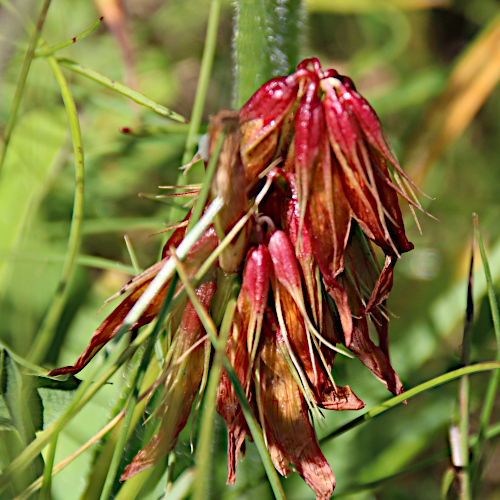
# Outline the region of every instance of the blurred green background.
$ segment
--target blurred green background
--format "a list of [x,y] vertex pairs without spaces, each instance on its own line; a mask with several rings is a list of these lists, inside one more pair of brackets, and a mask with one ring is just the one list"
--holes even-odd
[[[495,280],[500,279],[500,94],[496,88],[500,72],[500,39],[499,2],[491,0],[309,0],[301,57],[318,56],[324,68],[332,67],[350,76],[378,113],[403,166],[432,199],[424,205],[439,221],[421,215],[422,236],[409,216],[407,233],[416,248],[396,266],[395,285],[388,305],[395,316],[390,325],[392,363],[407,388],[459,366],[466,298],[467,276],[473,232],[472,213],[477,212]],[[142,269],[155,262],[166,235],[147,237],[183,216],[182,200],[139,198],[138,193],[161,194],[157,186],[177,183],[188,126],[173,122],[80,75],[63,69],[78,108],[85,158],[85,201],[81,255],[49,352],[39,364],[49,368],[73,363],[87,344],[92,333],[111,308],[96,316],[104,300],[130,279],[131,262],[123,237],[128,234]],[[74,161],[67,119],[57,83],[45,59],[37,58],[32,63],[15,128],[0,177],[0,339],[14,354],[27,357],[55,294],[66,251],[74,194]],[[135,88],[152,99],[189,118],[196,90],[210,4],[207,0],[124,0],[123,11],[112,11],[117,3],[105,0],[53,0],[41,35],[49,47],[78,35],[104,14],[106,20],[94,33],[57,53]],[[442,477],[450,461],[446,458],[373,487],[361,486],[402,470],[448,449],[447,433],[457,393],[456,382],[424,394],[321,447],[337,478],[337,497],[355,499],[439,499]],[[0,2],[0,130],[5,128],[32,26],[41,7],[41,1]],[[250,444],[245,460],[239,464],[236,486],[226,487],[225,426],[217,416],[213,456],[213,476],[210,483],[211,498],[273,498],[256,451]],[[204,111],[204,124],[210,114],[232,104],[234,71],[231,50],[234,8],[228,0],[223,3],[215,60]],[[79,447],[108,421],[125,380],[121,373],[65,429],[59,440],[56,463]],[[476,259],[474,283],[476,314],[473,329],[472,362],[496,358],[496,345],[480,259]],[[341,386],[348,383],[369,408],[389,397],[384,388],[357,360],[343,359],[336,363],[334,376]],[[59,500],[83,496],[95,456],[92,447],[54,479],[53,498]],[[500,499],[500,449],[493,439],[487,451],[488,462],[479,499]],[[474,432],[488,374],[472,377],[471,424]],[[178,441],[176,475],[192,463],[188,425]],[[283,482],[288,499],[313,498],[313,494],[297,474]],[[327,412],[325,429],[318,429],[319,437],[357,415]],[[203,173],[198,165],[190,172],[186,183],[199,181]],[[53,407],[66,404],[70,396],[62,391]],[[161,498],[161,480],[157,491],[139,498]],[[120,133],[120,127],[128,127],[132,133]],[[82,498],[95,498],[88,490]]]

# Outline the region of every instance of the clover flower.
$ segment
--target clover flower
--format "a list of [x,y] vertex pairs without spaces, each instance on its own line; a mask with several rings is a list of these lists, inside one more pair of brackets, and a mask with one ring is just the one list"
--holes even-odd
[[[393,394],[403,393],[402,384],[390,363],[387,337],[388,317],[385,302],[391,291],[394,267],[401,254],[414,248],[406,236],[397,196],[421,210],[411,182],[398,163],[375,112],[355,88],[351,80],[333,70],[323,71],[317,58],[304,60],[293,74],[272,80],[263,85],[239,111],[223,110],[210,119],[208,153],[212,157],[221,134],[225,133],[210,194],[224,199],[224,207],[184,261],[189,274],[192,278],[223,239],[226,245],[195,291],[204,308],[209,312],[218,284],[217,273],[237,273],[241,278],[241,286],[226,348],[227,356],[238,377],[261,428],[274,465],[280,474],[288,476],[294,468],[314,491],[318,500],[331,498],[336,480],[318,445],[311,419],[321,419],[320,409],[357,410],[365,406],[349,386],[337,386],[331,373],[337,354],[356,355]],[[212,349],[192,304],[186,299],[179,301],[169,315],[168,325],[171,354],[157,385],[162,385],[163,397],[158,415],[162,420],[159,433],[137,454],[122,476],[122,481],[155,464],[172,449],[190,414],[195,397],[201,389]],[[50,375],[79,372],[118,331],[123,320],[182,239],[186,230],[184,225],[175,231],[165,246],[162,260],[130,281],[118,294],[130,293],[95,332],[88,347],[73,366],[56,369]],[[234,483],[237,463],[250,431],[227,373],[223,368],[217,392],[217,410],[226,422],[228,434],[228,483]],[[133,328],[147,324],[158,314],[170,285],[168,281]],[[372,242],[385,253],[385,263],[380,269]],[[242,220],[246,222],[229,243],[226,237]],[[369,336],[370,322],[378,335],[378,346]],[[178,283],[175,295],[179,296],[184,285]]]

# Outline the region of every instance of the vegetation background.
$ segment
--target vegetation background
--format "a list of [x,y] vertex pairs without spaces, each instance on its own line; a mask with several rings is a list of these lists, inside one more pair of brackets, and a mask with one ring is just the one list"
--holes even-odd
[[[123,236],[129,237],[141,269],[155,262],[166,235],[147,237],[182,216],[184,199],[155,199],[157,186],[178,183],[189,125],[177,123],[78,73],[62,68],[77,107],[85,160],[85,187],[81,243],[65,289],[63,284],[75,191],[74,154],[65,109],[49,57],[34,58],[23,90],[17,119],[0,174],[0,337],[3,347],[0,412],[0,464],[3,469],[29,444],[39,426],[47,427],[69,405],[75,387],[22,387],[23,359],[46,368],[72,364],[112,305],[96,317],[104,300],[130,279],[134,269]],[[421,216],[422,236],[409,217],[407,231],[416,248],[398,264],[389,308],[396,316],[390,324],[392,363],[408,389],[460,366],[470,253],[473,240],[472,212],[478,213],[495,285],[500,278],[500,93],[496,87],[500,76],[500,18],[497,0],[308,0],[300,58],[318,56],[323,65],[350,76],[377,112],[405,169],[434,200],[425,204],[440,222]],[[56,52],[57,58],[68,58],[127,85],[184,116],[190,117],[196,93],[211,3],[207,0],[149,0],[117,2],[110,0],[52,0],[41,37],[51,47],[84,32],[104,15],[104,22],[90,35]],[[321,446],[337,478],[336,498],[362,499],[439,499],[450,468],[448,432],[457,403],[457,381],[424,393]],[[0,1],[0,131],[7,128],[26,50],[43,2],[32,0]],[[130,365],[125,365],[59,433],[55,464],[70,455],[115,416],[126,389]],[[211,498],[273,498],[256,449],[250,445],[234,486],[226,486],[225,426],[217,415],[213,440],[209,489]],[[53,500],[99,498],[117,435],[112,434],[76,458],[52,481]],[[214,59],[201,122],[221,108],[232,107],[234,67],[232,52],[234,4],[223,0]],[[121,493],[113,486],[115,498],[161,499],[172,479],[184,498],[195,479],[187,425],[176,447],[175,467],[160,466],[147,483]],[[475,310],[470,353],[472,363],[498,358],[486,283],[479,257],[473,274]],[[348,382],[369,409],[389,398],[383,386],[356,360],[337,361],[335,377],[341,385]],[[500,500],[500,448],[494,436],[484,449],[485,467],[476,498]],[[480,373],[470,378],[471,435],[477,432],[490,373]],[[282,482],[288,499],[302,499],[314,496],[297,474]],[[354,414],[327,412],[325,428],[317,428],[320,437],[354,418]],[[125,449],[120,468],[131,459],[143,439],[144,429],[140,424]],[[44,471],[37,460],[18,480],[19,493]],[[201,182],[203,171],[199,164],[189,174],[189,182]],[[491,423],[500,419],[498,397]],[[31,432],[26,426],[26,414],[33,416]],[[18,414],[12,411],[12,397],[19,405]],[[16,430],[16,418],[23,421],[22,431]],[[78,377],[85,380],[89,366]]]

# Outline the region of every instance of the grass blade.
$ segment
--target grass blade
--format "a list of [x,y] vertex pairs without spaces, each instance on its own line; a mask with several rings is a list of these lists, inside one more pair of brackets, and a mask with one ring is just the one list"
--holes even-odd
[[201,421],[196,452],[196,472],[197,480],[194,487],[193,500],[204,500],[207,496],[207,486],[210,479],[210,471],[212,448],[213,432],[215,420],[215,414],[217,391],[220,379],[223,360],[225,356],[226,343],[231,331],[232,320],[236,307],[239,288],[237,281],[233,279],[231,285],[230,297],[226,307],[216,346],[215,355],[210,370],[209,380],[205,396],[204,408],[201,417]]
[[197,141],[196,140],[200,127],[205,102],[216,48],[217,37],[221,8],[222,0],[212,0],[210,8],[207,31],[201,65],[199,79],[191,116],[190,123],[184,153],[182,159],[182,164],[185,165],[190,161],[194,153],[194,149]]
[[434,378],[384,402],[331,432],[320,440],[320,445],[366,422],[372,418],[382,414],[409,399],[428,390],[452,381],[465,375],[487,371],[500,369],[500,362],[489,361],[467,366],[452,371]]
[[[481,412],[478,439],[472,451],[472,462],[471,467],[473,471],[473,476],[475,480],[480,473],[480,464],[485,444],[486,437],[486,433],[493,409],[500,380],[500,372],[494,371],[489,380],[483,405]],[[500,361],[500,316],[497,298],[494,290],[492,276],[482,237],[479,228],[478,217],[474,213],[474,221],[479,249],[486,279],[488,297],[497,345],[497,360]]]
[[82,220],[83,220],[84,186],[84,155],[79,121],[75,103],[66,80],[54,57],[50,56],[48,60],[60,87],[61,93],[67,113],[70,126],[72,140],[75,159],[75,192],[72,216],[66,256],[58,287],[50,308],[43,322],[42,330],[38,333],[34,344],[28,355],[28,359],[35,363],[41,362],[45,357],[52,343],[69,291],[69,287],[76,265],[76,259],[80,249]]
[[25,85],[30,68],[46,17],[51,1],[52,0],[44,0],[36,27],[31,37],[27,52],[23,64],[13,100],[8,120],[2,137],[0,140],[0,172],[1,172],[5,157],[17,116]]
[[46,57],[52,55],[56,52],[68,46],[73,44],[89,35],[99,27],[103,19],[102,17],[97,21],[89,28],[78,35],[66,41],[54,46],[50,47],[45,47],[41,49],[36,50],[34,54],[34,58],[42,57]]
[[57,59],[59,64],[73,71],[89,78],[131,99],[135,102],[151,109],[161,115],[182,123],[187,123],[187,121],[184,117],[173,111],[155,102],[151,99],[140,93],[92,69],[65,58]]
[[[449,432],[452,463],[454,468],[453,471],[457,481],[458,492],[460,500],[470,500],[471,496],[471,489],[469,461],[469,430],[470,408],[470,380],[468,375],[461,377],[459,382],[458,401],[458,407],[454,412]],[[471,328],[474,312],[473,289],[473,275],[474,253],[472,246],[468,283],[466,315],[464,325],[461,362],[464,367],[470,364],[471,337]],[[443,478],[443,485],[446,486],[448,479],[448,470]]]

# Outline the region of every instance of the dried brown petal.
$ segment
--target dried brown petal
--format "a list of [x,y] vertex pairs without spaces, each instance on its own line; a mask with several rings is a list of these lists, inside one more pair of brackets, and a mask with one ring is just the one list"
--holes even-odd
[[[208,340],[191,351],[180,365],[173,366],[169,365],[166,369],[172,369],[171,374],[165,386],[165,394],[162,404],[162,418],[160,430],[136,456],[126,468],[120,479],[121,482],[153,466],[171,451],[175,445],[180,432],[184,427],[189,417],[194,400],[199,390],[204,368],[205,349],[210,347]],[[189,302],[184,313],[181,324],[174,339],[174,345],[170,348],[175,349],[174,362],[190,348],[204,335],[204,329],[193,305]],[[215,281],[209,281],[204,283],[196,290],[196,295],[207,311],[216,288]]]
[[[119,295],[125,291],[132,290],[129,296],[125,298],[103,322],[94,333],[88,346],[73,366],[62,367],[51,371],[48,376],[53,376],[70,373],[74,374],[82,370],[104,345],[108,342],[118,333],[125,318],[169,257],[170,252],[164,250],[165,258],[149,268],[120,290]],[[218,241],[214,229],[210,227],[192,248],[186,259],[186,268],[191,276],[216,247]],[[151,302],[138,321],[131,325],[130,330],[146,325],[154,319],[159,312],[167,294],[170,284],[170,279]],[[166,246],[171,242],[177,242],[179,237],[176,231],[168,241]],[[177,291],[183,286],[178,284]],[[177,230],[183,232],[184,228]]]
[[325,388],[321,393],[322,398],[318,402],[319,406],[326,409],[339,411],[350,410],[357,410],[362,409],[365,405],[354,393],[349,386],[338,386],[334,387],[329,383],[327,383]]
[[[242,136],[238,124],[238,114],[230,110],[223,110],[211,117],[208,132],[210,140],[209,149],[210,158],[214,153],[215,147],[223,130],[225,131],[225,136],[211,187],[211,193],[213,197],[219,196],[224,202],[224,206],[215,219],[214,226],[221,242],[239,220],[245,215],[249,208],[249,202],[246,190],[247,182],[239,151]],[[240,265],[248,249],[248,242],[250,227],[250,221],[223,251],[219,257],[219,264],[226,273],[234,272]]]
[[392,367],[388,356],[379,346],[375,345],[370,338],[367,319],[364,308],[361,301],[361,292],[359,284],[354,285],[344,276],[340,276],[343,287],[347,290],[349,298],[349,305],[353,315],[353,331],[352,338],[349,348],[358,358],[379,380],[385,384],[389,391],[396,395],[401,394],[404,390],[401,381]]
[[318,445],[314,431],[308,419],[307,406],[283,356],[280,351],[280,339],[265,327],[264,331],[263,345],[260,357],[260,390],[265,422],[263,424],[274,465],[281,474],[288,475],[290,470],[286,462],[291,463],[315,493],[317,500],[328,500],[332,496],[335,485],[335,478],[332,471]]

